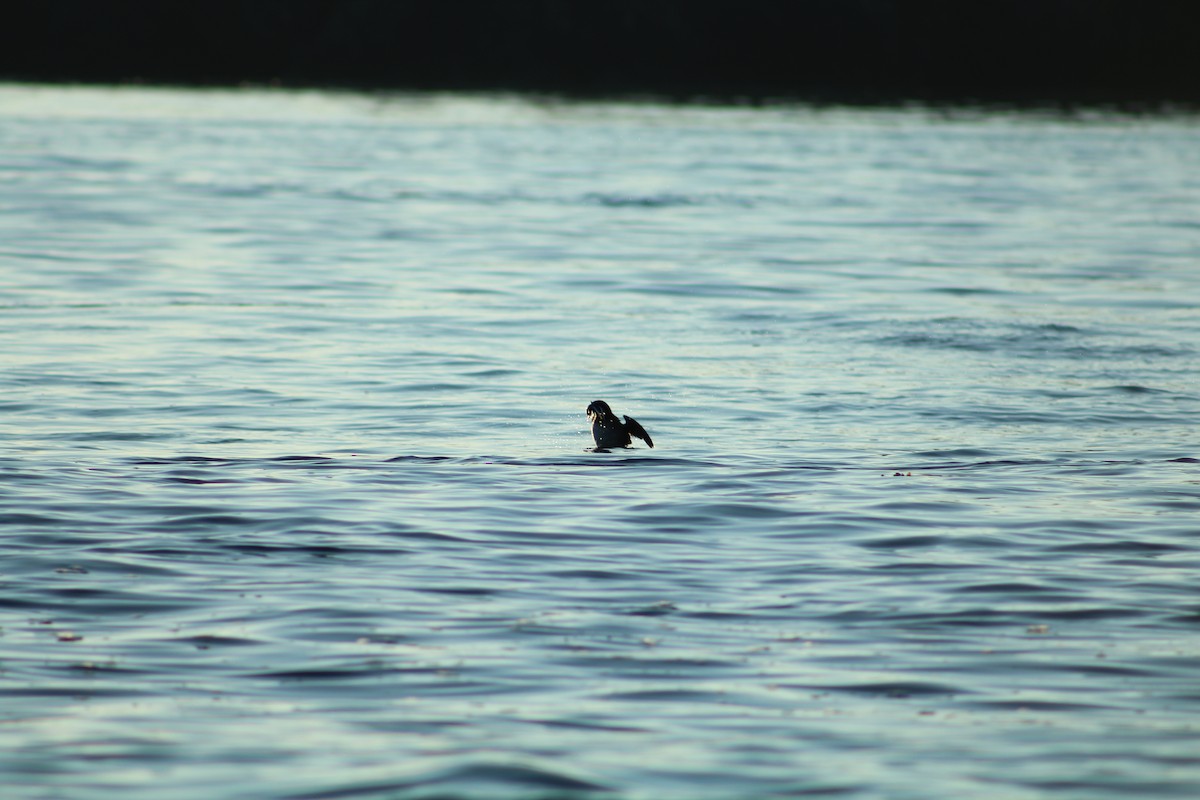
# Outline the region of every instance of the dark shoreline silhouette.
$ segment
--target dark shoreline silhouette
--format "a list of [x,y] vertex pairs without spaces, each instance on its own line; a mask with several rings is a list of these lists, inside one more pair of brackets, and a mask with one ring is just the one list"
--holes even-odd
[[1150,108],[1166,104],[1200,106],[1200,50],[1195,43],[1200,3],[1115,0],[1013,0],[988,4],[954,0],[689,0],[609,0],[593,3],[546,0],[220,0],[180,4],[131,0],[45,0],[21,5],[0,28],[0,79],[14,81],[212,85],[253,84],[399,90],[499,90],[581,96],[649,96],[678,99],[886,104],[903,102],[1035,105],[1113,105]]

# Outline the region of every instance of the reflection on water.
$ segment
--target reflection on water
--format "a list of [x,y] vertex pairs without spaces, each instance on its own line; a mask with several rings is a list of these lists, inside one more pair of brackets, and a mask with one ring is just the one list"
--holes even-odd
[[[1197,792],[1195,522],[1200,490],[1194,441],[1200,195],[1192,118],[1066,120],[1012,115],[536,104],[499,97],[377,98],[337,94],[65,89],[0,86],[0,348],[4,362],[0,468],[0,771],[16,796],[273,797],[762,797],[820,793],[851,797],[1191,797]],[[657,445],[594,453],[583,408],[597,396],[633,412]]]

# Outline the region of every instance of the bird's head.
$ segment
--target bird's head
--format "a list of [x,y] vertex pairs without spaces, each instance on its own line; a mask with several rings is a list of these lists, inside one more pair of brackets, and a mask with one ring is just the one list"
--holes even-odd
[[587,408],[587,417],[591,420],[608,416],[612,416],[612,411],[606,402],[602,400],[594,400]]

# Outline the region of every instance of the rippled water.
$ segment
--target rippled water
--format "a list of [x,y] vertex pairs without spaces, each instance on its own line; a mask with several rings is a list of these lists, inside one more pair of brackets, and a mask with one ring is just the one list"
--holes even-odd
[[[1150,119],[553,104],[494,98],[0,87],[0,771],[7,798],[749,798],[815,795],[855,798],[1193,797],[1200,788],[1200,464],[1194,426],[1200,406],[1200,156],[1196,117]],[[598,397],[644,423],[657,447],[592,453],[583,409]]]

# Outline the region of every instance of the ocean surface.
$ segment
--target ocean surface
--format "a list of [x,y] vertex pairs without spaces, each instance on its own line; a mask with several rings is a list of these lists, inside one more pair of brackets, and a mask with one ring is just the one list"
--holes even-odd
[[[248,800],[519,798],[723,800],[807,796],[867,799],[1196,798],[1200,778],[1200,118],[960,111],[686,107],[491,97],[5,86],[0,91],[0,778],[5,799]],[[596,398],[641,421],[657,446],[593,453],[584,409]]]

